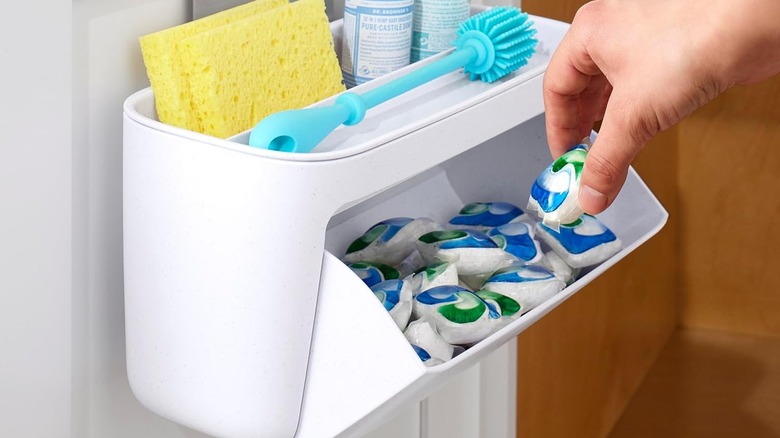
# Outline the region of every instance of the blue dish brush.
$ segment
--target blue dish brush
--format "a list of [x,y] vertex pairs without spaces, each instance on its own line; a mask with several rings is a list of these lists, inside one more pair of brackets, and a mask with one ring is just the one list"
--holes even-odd
[[525,65],[534,52],[537,42],[533,37],[537,33],[527,15],[514,7],[496,7],[475,15],[460,25],[454,51],[445,57],[371,90],[362,95],[351,92],[342,93],[332,106],[285,111],[272,114],[260,121],[250,133],[249,146],[287,152],[308,153],[341,124],[349,126],[359,123],[364,117],[367,110],[441,76],[462,67],[471,80],[479,79],[490,84]]

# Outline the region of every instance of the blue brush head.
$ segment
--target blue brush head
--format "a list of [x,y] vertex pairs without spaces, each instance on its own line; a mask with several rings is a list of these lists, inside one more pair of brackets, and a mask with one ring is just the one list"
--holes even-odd
[[538,41],[532,37],[537,33],[527,15],[515,7],[495,7],[473,16],[461,24],[458,30],[458,37],[455,44],[458,49],[469,46],[474,47],[480,54],[479,59],[465,66],[463,71],[470,75],[471,80],[479,79],[484,82],[491,83],[509,74],[527,64],[529,59],[534,53]]

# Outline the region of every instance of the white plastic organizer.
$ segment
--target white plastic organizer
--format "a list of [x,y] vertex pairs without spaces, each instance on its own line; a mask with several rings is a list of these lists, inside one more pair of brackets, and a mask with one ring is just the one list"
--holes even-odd
[[[354,436],[374,427],[390,410],[422,398],[518,334],[656,233],[668,215],[632,169],[616,203],[599,218],[621,238],[625,248],[551,299],[445,364],[426,368],[371,291],[339,259],[349,242],[379,220],[397,216],[430,217],[444,223],[468,201],[508,201],[524,207],[532,181],[551,160],[545,139],[541,84],[547,60],[565,32],[566,24],[534,16],[541,47],[528,66],[493,85],[470,81],[457,71],[370,111],[359,126],[340,128],[311,154],[291,154],[246,147],[247,132],[226,141],[158,123],[151,89],[142,90],[126,100],[124,120],[124,220],[125,300],[128,376],[135,395],[149,409],[176,422],[219,437],[292,436],[305,437]],[[390,78],[382,78],[354,89],[360,93]]]

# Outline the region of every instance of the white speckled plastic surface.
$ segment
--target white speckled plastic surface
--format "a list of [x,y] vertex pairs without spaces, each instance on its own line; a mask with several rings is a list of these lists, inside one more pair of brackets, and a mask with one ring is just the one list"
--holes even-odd
[[361,435],[395,407],[420,399],[519,333],[654,234],[663,225],[667,214],[632,170],[615,205],[599,217],[625,242],[623,250],[548,301],[447,363],[426,368],[371,291],[336,256],[342,255],[349,242],[379,220],[396,216],[429,217],[445,223],[466,201],[503,200],[522,206],[533,179],[551,160],[545,143],[541,81],[547,60],[567,25],[535,16],[542,46],[530,65],[495,86],[470,82],[454,74],[429,83],[397,103],[370,113],[358,131],[339,133],[316,154],[292,154],[254,149],[242,144],[243,135],[225,141],[156,122],[152,90],[143,90],[126,100],[124,119],[124,271],[128,377],[136,397],[149,409],[178,423],[219,437]]

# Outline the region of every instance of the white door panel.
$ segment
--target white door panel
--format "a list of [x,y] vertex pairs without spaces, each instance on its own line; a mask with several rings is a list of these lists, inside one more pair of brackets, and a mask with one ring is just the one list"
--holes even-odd
[[74,299],[79,305],[74,311],[74,333],[80,335],[74,344],[74,359],[81,365],[74,394],[79,403],[74,411],[74,437],[196,437],[203,436],[153,414],[138,403],[129,388],[125,367],[122,259],[122,102],[133,92],[148,85],[138,43],[138,36],[183,22],[189,14],[185,1],[110,1],[83,0],[74,2],[73,21],[74,33],[73,84],[74,106],[74,164],[82,173],[74,187],[74,196],[79,202],[79,209],[73,212],[76,229],[73,238],[81,240],[74,263],[80,287],[74,290]]
[[479,437],[516,437],[516,429],[517,347],[517,343],[513,340],[497,350],[480,363],[480,432]]
[[383,424],[367,435],[367,438],[404,438],[409,437],[416,438],[420,436],[421,420],[421,403],[415,403],[404,409],[400,410]]
[[515,342],[510,342],[497,350],[477,365],[465,372],[423,401],[396,416],[366,436],[370,438],[404,438],[408,437],[431,438],[508,438],[516,436],[516,360],[517,348]]
[[481,365],[477,364],[470,369],[462,373],[446,386],[435,393],[423,402],[423,414],[422,438],[479,438],[480,370]]

